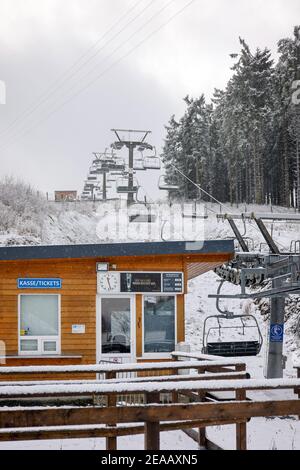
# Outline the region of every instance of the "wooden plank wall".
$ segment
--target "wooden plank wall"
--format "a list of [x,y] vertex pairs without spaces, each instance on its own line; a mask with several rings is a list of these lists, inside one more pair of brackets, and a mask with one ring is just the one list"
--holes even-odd
[[[61,294],[61,351],[63,355],[71,355],[82,356],[82,358],[64,359],[60,358],[22,359],[9,359],[9,365],[40,364],[69,364],[73,363],[91,364],[96,362],[96,261],[106,261],[118,271],[183,271],[185,275],[185,293],[187,290],[188,264],[195,263],[199,266],[206,264],[221,264],[230,256],[225,254],[202,255],[194,255],[189,256],[175,255],[94,259],[7,261],[0,261],[0,339],[6,342],[6,355],[13,356],[18,354],[18,294]],[[56,290],[26,289],[22,290],[17,288],[17,280],[19,278],[62,278],[62,289]],[[137,357],[142,358],[142,295],[136,295],[136,331],[137,339],[136,343]],[[178,342],[184,341],[184,294],[177,297],[178,310],[177,323]],[[86,324],[86,334],[72,334],[72,324]]]
[[[95,331],[96,325],[95,308],[96,284],[95,263],[88,260],[64,261],[56,260],[52,261],[45,260],[41,261],[0,262],[0,338],[6,342],[6,355],[17,355],[18,351],[18,294],[61,294],[61,339],[62,353],[66,355],[83,355],[82,363],[95,363],[96,335]],[[39,278],[63,278],[62,289],[55,290],[31,289],[17,289],[17,281],[18,277]],[[82,323],[86,324],[86,333],[82,335],[72,335],[72,324]]]
[[[38,260],[11,262],[0,262],[0,340],[6,341],[6,355],[18,355],[18,294],[61,294],[61,337],[62,355],[82,355],[82,363],[96,363],[96,260],[92,259],[83,260]],[[109,261],[116,266],[116,270],[148,271],[173,270],[180,271],[185,269],[182,257],[171,257],[159,258],[159,266],[157,257],[149,257],[147,258],[114,258]],[[54,290],[32,289],[17,289],[17,278],[62,278],[62,289]],[[142,329],[142,296],[137,294],[137,352],[141,357],[142,349],[141,337]],[[183,330],[184,326],[183,315],[183,295],[178,303],[181,312],[178,316],[178,330],[181,341],[183,338]],[[72,334],[72,324],[86,324],[86,333],[77,335]]]

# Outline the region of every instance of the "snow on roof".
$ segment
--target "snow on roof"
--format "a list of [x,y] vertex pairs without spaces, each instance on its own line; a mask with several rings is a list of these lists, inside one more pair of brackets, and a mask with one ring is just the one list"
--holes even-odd
[[41,245],[29,246],[20,246],[0,247],[0,260],[43,259],[86,258],[130,256],[144,256],[180,254],[185,254],[189,255],[218,253],[223,254],[234,253],[234,244],[233,240],[221,240],[185,241],[149,242],[109,243],[68,245],[51,245],[45,246]]

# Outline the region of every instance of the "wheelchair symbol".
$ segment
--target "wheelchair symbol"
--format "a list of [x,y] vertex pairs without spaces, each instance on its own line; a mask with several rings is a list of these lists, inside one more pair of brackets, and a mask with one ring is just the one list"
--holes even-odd
[[279,324],[272,324],[270,330],[270,340],[273,341],[282,342],[283,340],[283,335],[284,329],[283,325]]

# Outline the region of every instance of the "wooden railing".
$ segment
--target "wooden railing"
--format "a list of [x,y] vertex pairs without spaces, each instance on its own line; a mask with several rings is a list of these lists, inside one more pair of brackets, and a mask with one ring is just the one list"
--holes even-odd
[[84,365],[56,366],[42,366],[0,367],[0,379],[4,376],[18,376],[41,375],[44,377],[51,375],[55,375],[98,374],[109,374],[114,372],[120,374],[127,372],[131,372],[136,374],[141,373],[158,373],[166,371],[171,372],[187,369],[194,369],[199,372],[212,371],[227,372],[231,370],[236,370],[245,369],[245,363],[238,359],[227,359],[219,358],[213,361],[211,360],[201,361],[197,360],[193,361],[174,361],[154,363],[115,364],[111,363],[106,364]]
[[[0,408],[0,440],[22,440],[97,437],[105,437],[107,450],[117,449],[117,437],[136,434],[145,434],[145,449],[156,450],[160,447],[160,432],[170,430],[196,428],[202,430],[209,426],[236,424],[236,449],[246,449],[247,445],[246,425],[251,417],[300,415],[300,402],[298,398],[279,401],[247,400],[246,394],[262,390],[289,389],[297,393],[300,389],[300,379],[277,380],[257,380],[249,379],[242,361],[218,359],[211,361],[204,360],[147,364],[120,364],[84,366],[10,368],[0,367],[0,373],[6,377],[18,375],[44,374],[46,378],[54,374],[92,372],[105,374],[105,380],[74,380],[9,382],[5,381],[0,384],[0,401],[7,406]],[[48,401],[65,397],[76,397],[89,396],[105,397],[106,406],[68,406],[32,407],[32,401],[42,399]],[[135,406],[128,406],[118,402],[118,396],[129,393],[144,395],[146,404]],[[234,400],[216,401],[204,401],[208,393],[233,392]],[[160,394],[172,393],[172,403],[167,405],[160,404]],[[138,376],[125,379],[116,377],[125,371],[134,373]],[[199,434],[199,442],[203,445],[208,444],[204,435]],[[192,374],[177,375],[182,370],[191,370]],[[154,376],[163,370],[173,375]],[[153,374],[150,378],[137,375],[146,372]],[[193,396],[193,403],[186,401],[186,394]],[[19,405],[10,409],[10,401]]]

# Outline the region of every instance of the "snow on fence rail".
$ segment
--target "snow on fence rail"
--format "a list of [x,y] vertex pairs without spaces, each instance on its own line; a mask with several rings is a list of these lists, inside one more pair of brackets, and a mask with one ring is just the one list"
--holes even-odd
[[300,389],[300,379],[261,379],[221,380],[215,381],[212,376],[212,380],[197,380],[168,382],[161,380],[138,383],[108,383],[61,384],[57,382],[53,384],[49,384],[29,385],[25,387],[21,385],[7,385],[0,388],[0,398],[39,397],[66,396],[75,395],[77,396],[89,394],[98,395],[119,395],[128,393],[132,394],[151,393],[168,393],[176,391],[178,393],[186,391],[195,391],[199,392],[208,391],[236,391],[240,390],[245,391],[253,391],[287,389]]
[[193,369],[217,367],[242,367],[246,364],[240,360],[230,359],[219,359],[212,361],[175,361],[156,363],[141,363],[109,364],[82,365],[56,366],[29,366],[7,367],[0,367],[0,375],[31,374],[44,374],[77,373],[98,373],[121,372],[136,372],[151,371],[168,370]]
[[[76,385],[93,384],[116,383],[129,383],[142,382],[165,381],[169,382],[174,381],[209,380],[213,379],[211,375],[203,374],[189,374],[187,375],[166,375],[154,376],[138,377],[116,378],[96,380],[92,379],[88,380],[59,380],[59,385],[69,384]],[[41,385],[52,385],[55,383],[53,380],[49,381],[45,380],[39,380],[37,381],[18,381],[14,382],[10,381],[4,382],[0,382],[0,387],[7,386],[11,386],[15,385],[18,386]],[[234,379],[250,378],[249,374],[245,372],[232,372],[228,372],[220,373],[216,373],[212,376],[214,380],[230,379]]]
[[[32,407],[0,408],[0,440],[47,439],[78,437],[106,437],[108,451],[117,448],[117,436],[145,432],[145,445],[147,450],[158,450],[160,431],[170,429],[182,429],[198,427],[199,431],[208,426],[236,424],[236,449],[246,449],[247,445],[246,432],[247,420],[254,417],[300,415],[300,402],[299,398],[284,400],[258,400],[250,401],[246,399],[246,390],[256,391],[261,390],[292,389],[295,393],[300,387],[300,379],[238,380],[213,380],[214,374],[208,376],[211,380],[165,382],[161,379],[150,383],[124,383],[80,384],[64,385],[57,383],[52,385],[46,384],[22,386],[0,386],[1,391],[7,396],[22,395],[46,393],[50,395],[72,390],[76,394],[81,391],[108,395],[108,407],[91,406],[85,407]],[[197,391],[198,403],[178,403],[178,395],[175,403],[163,405],[158,402],[160,393],[174,390],[178,392]],[[118,406],[111,395],[130,391],[136,393],[145,393],[147,405],[130,407],[122,405]],[[210,402],[201,401],[203,393],[214,391],[235,391],[236,401]],[[126,423],[127,428],[118,425]],[[132,424],[139,423],[138,427]],[[144,422],[144,427],[139,425]],[[104,425],[110,426],[104,429]]]
[[[185,358],[196,359],[200,361],[217,361],[222,360],[220,356],[204,354],[200,352],[193,352],[195,353],[190,352],[186,352],[174,351],[171,355],[175,360],[179,360],[181,358]],[[230,361],[233,364],[238,364],[242,361],[238,358],[231,358]]]

